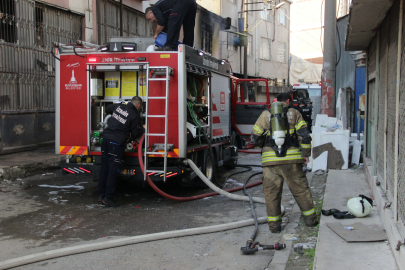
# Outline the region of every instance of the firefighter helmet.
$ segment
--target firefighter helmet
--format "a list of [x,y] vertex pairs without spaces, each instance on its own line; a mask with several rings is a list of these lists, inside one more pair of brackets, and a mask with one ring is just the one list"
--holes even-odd
[[347,207],[350,213],[357,217],[364,217],[368,215],[372,212],[373,208],[373,203],[371,199],[363,195],[359,195],[359,197],[350,198],[347,202]]

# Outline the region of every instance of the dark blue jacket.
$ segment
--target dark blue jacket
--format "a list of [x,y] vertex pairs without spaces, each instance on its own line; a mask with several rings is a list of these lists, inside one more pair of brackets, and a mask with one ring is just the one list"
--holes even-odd
[[107,139],[117,143],[121,145],[125,146],[127,141],[130,137],[135,138],[143,134],[144,130],[141,126],[140,116],[138,111],[130,101],[128,104],[111,104],[106,107],[106,113],[112,115],[108,122],[108,127],[104,130],[103,139]]

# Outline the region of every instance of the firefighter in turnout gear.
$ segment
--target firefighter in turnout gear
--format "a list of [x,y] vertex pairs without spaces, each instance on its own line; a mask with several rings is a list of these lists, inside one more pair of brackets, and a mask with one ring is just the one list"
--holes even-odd
[[308,158],[311,153],[311,138],[305,121],[300,113],[296,109],[289,107],[291,100],[291,96],[287,93],[282,93],[277,96],[277,100],[279,104],[273,103],[271,107],[276,106],[283,108],[272,115],[268,110],[264,111],[258,119],[255,124],[252,131],[252,138],[256,146],[260,145],[263,146],[262,155],[263,179],[263,192],[265,197],[269,228],[273,233],[277,233],[281,231],[282,218],[281,207],[281,202],[283,186],[283,181],[286,181],[302,213],[304,221],[307,226],[314,226],[318,224],[318,219],[315,211],[312,197],[307,178],[302,166],[308,163]]

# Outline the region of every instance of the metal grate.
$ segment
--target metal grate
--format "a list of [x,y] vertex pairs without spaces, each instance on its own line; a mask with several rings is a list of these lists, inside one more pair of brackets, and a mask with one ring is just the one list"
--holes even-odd
[[[2,31],[0,45],[0,68],[1,110],[11,112],[25,110],[54,110],[54,65],[55,61],[50,51],[53,42],[71,43],[81,37],[81,16],[76,15],[39,4],[29,0],[11,1],[7,1],[0,3],[0,12],[4,18],[14,18],[4,21],[0,21]],[[14,14],[8,14],[4,12],[14,12]]]
[[212,26],[204,22],[202,22],[201,25],[201,49],[206,52],[211,53],[212,53],[212,41],[213,35]]
[[[388,87],[387,92],[388,100],[387,104],[389,104],[387,111],[388,122],[387,125],[387,181],[389,193],[393,196],[395,187],[394,173],[395,167],[395,151],[397,151],[395,144],[395,125],[396,103],[396,99],[397,59],[398,33],[398,26],[399,16],[398,12],[391,12],[389,18],[389,24],[390,28],[389,35],[389,51],[388,58],[389,56],[388,77]],[[398,1],[393,5],[392,10],[399,10],[399,3]]]
[[[405,138],[405,50],[402,48],[401,65],[401,74],[400,89],[399,122],[399,145],[398,149],[399,153],[398,162],[398,215],[400,221],[402,221],[402,229],[404,228],[405,222],[405,140],[402,138]],[[403,23],[403,27],[402,44],[405,45],[405,23]]]
[[52,42],[71,43],[82,38],[82,17],[73,13],[41,4],[31,0],[0,0],[0,112],[1,116],[0,123],[0,153],[12,152],[16,149],[22,149],[36,147],[45,143],[50,143],[54,140],[55,80],[55,60],[51,54]]
[[368,52],[368,65],[367,70],[368,74],[367,75],[369,81],[371,76],[375,71],[376,69],[376,47],[377,49],[376,42],[376,38],[374,38],[370,44],[370,46]]
[[385,189],[386,185],[384,178],[384,169],[385,165],[384,160],[384,149],[385,117],[385,94],[387,90],[387,74],[388,68],[387,63],[388,57],[387,48],[389,40],[388,32],[388,22],[386,21],[381,25],[380,40],[380,57],[379,61],[380,63],[378,95],[378,129],[376,137],[377,141],[377,173],[379,177],[380,181],[382,181],[384,189]]
[[[99,0],[97,5],[100,16],[97,16],[97,20],[99,27],[99,38],[98,43],[103,44],[109,42],[110,37],[116,36],[120,36],[120,3],[112,0]],[[129,7],[124,5],[123,10],[123,36],[149,36],[153,35],[153,24],[145,18],[145,14]]]

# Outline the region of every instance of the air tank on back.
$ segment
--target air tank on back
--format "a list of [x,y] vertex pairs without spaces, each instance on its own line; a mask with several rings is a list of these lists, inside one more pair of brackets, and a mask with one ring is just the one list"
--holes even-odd
[[273,104],[272,102],[270,113],[271,111],[271,125],[272,133],[271,135],[279,149],[278,151],[281,152],[281,148],[285,141],[286,132],[285,121],[282,115],[284,112],[284,104],[280,102],[274,102]]

